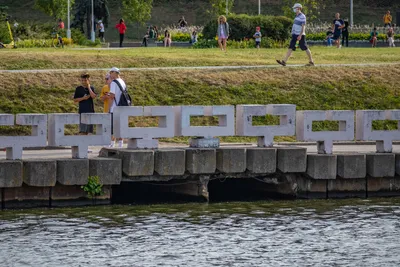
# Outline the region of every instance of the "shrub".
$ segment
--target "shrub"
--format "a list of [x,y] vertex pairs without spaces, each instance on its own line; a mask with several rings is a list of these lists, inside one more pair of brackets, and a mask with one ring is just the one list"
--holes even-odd
[[[242,49],[249,48],[254,48],[256,47],[254,39],[246,39],[244,40],[237,41],[233,40],[228,40],[227,45],[230,48]],[[288,47],[289,45],[289,40],[283,41],[278,41],[271,38],[262,38],[261,44],[261,48],[279,48]],[[214,48],[218,47],[218,41],[214,39],[212,40],[202,40],[192,46],[196,49],[210,48]]]
[[[368,33],[350,33],[349,36],[349,40],[358,41],[366,41],[370,40],[370,34]],[[307,40],[320,41],[322,41],[326,39],[326,33],[320,32],[322,33],[307,34]],[[386,34],[379,34],[378,36],[378,40],[385,40],[387,39]],[[400,39],[400,34],[396,34],[395,37],[395,39]]]
[[[262,35],[265,37],[271,38],[275,40],[284,40],[288,39],[289,35],[289,31],[291,27],[292,21],[286,17],[264,16],[251,16],[242,14],[240,15],[231,15],[228,17],[228,21],[230,28],[230,39],[236,41],[240,40],[253,38],[256,26],[260,26]],[[216,36],[217,30],[217,19],[211,21],[206,24],[203,31],[203,35],[205,39],[212,39]]]

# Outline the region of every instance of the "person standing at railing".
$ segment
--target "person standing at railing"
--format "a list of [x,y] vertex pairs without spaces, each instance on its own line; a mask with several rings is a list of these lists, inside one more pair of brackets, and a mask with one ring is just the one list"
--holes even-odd
[[390,28],[392,21],[392,17],[389,10],[388,10],[386,14],[383,16],[384,26],[384,27],[389,26]]

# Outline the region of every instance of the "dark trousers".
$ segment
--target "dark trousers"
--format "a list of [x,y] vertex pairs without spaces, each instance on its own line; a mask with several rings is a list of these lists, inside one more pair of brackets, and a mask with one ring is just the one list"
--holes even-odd
[[142,46],[143,44],[146,48],[148,45],[148,39],[145,37],[144,37],[142,42]]
[[349,35],[348,31],[344,31],[346,32],[342,32],[342,46],[344,46],[344,43],[346,39],[346,47],[348,47],[348,41]]
[[122,47],[122,45],[124,38],[124,34],[120,34],[120,47]]

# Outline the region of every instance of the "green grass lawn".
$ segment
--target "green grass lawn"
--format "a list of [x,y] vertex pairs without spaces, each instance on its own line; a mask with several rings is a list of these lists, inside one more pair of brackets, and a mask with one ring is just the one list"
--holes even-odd
[[[222,66],[227,65],[231,66],[246,65],[263,65],[276,64],[275,59],[281,59],[286,52],[286,49],[262,49],[258,51],[255,49],[230,49],[226,54],[216,49],[163,48],[141,48],[117,50],[80,50],[68,49],[18,49],[14,50],[4,49],[0,50],[0,56],[1,60],[0,69],[14,69],[12,70],[29,69],[106,68],[113,66],[118,66],[119,68],[142,67],[196,66]],[[311,47],[316,64],[374,63],[400,63],[400,49],[380,48],[376,49],[368,48],[352,48],[340,49],[324,47]],[[288,64],[302,64],[308,61],[305,53],[301,51],[295,51]]]

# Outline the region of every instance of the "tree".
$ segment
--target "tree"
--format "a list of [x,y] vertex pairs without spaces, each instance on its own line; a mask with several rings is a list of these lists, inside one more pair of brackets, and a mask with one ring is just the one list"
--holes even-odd
[[153,0],[123,0],[122,3],[123,12],[123,16],[127,21],[136,22],[140,23],[140,24],[144,25],[146,21],[148,21],[151,17],[152,8]]
[[[303,0],[302,3],[303,9],[301,11],[307,15],[308,20],[312,21],[318,18],[320,14],[320,8],[324,8],[323,7],[321,3],[318,3],[322,1],[312,0]],[[292,18],[294,17],[294,13],[292,9],[293,4],[294,6],[294,1],[290,0],[283,0],[283,5],[282,9],[286,17]]]
[[[68,1],[66,0],[35,0],[35,8],[36,8],[42,11],[50,16],[54,17],[55,19],[59,18],[63,18],[64,20],[67,16],[68,8]],[[73,6],[74,2],[74,0],[70,0],[71,7]]]
[[[217,16],[226,14],[226,0],[210,0],[211,8],[210,13]],[[234,0],[228,0],[228,13],[231,13],[231,11],[234,5]]]
[[[74,18],[71,27],[73,28],[77,28],[81,30],[81,32],[84,32],[84,25],[86,20],[86,33],[89,39],[91,34],[92,12],[91,0],[75,0],[74,9]],[[94,0],[94,14],[95,20],[102,20],[106,28],[108,25],[109,14],[108,7],[108,0]]]

